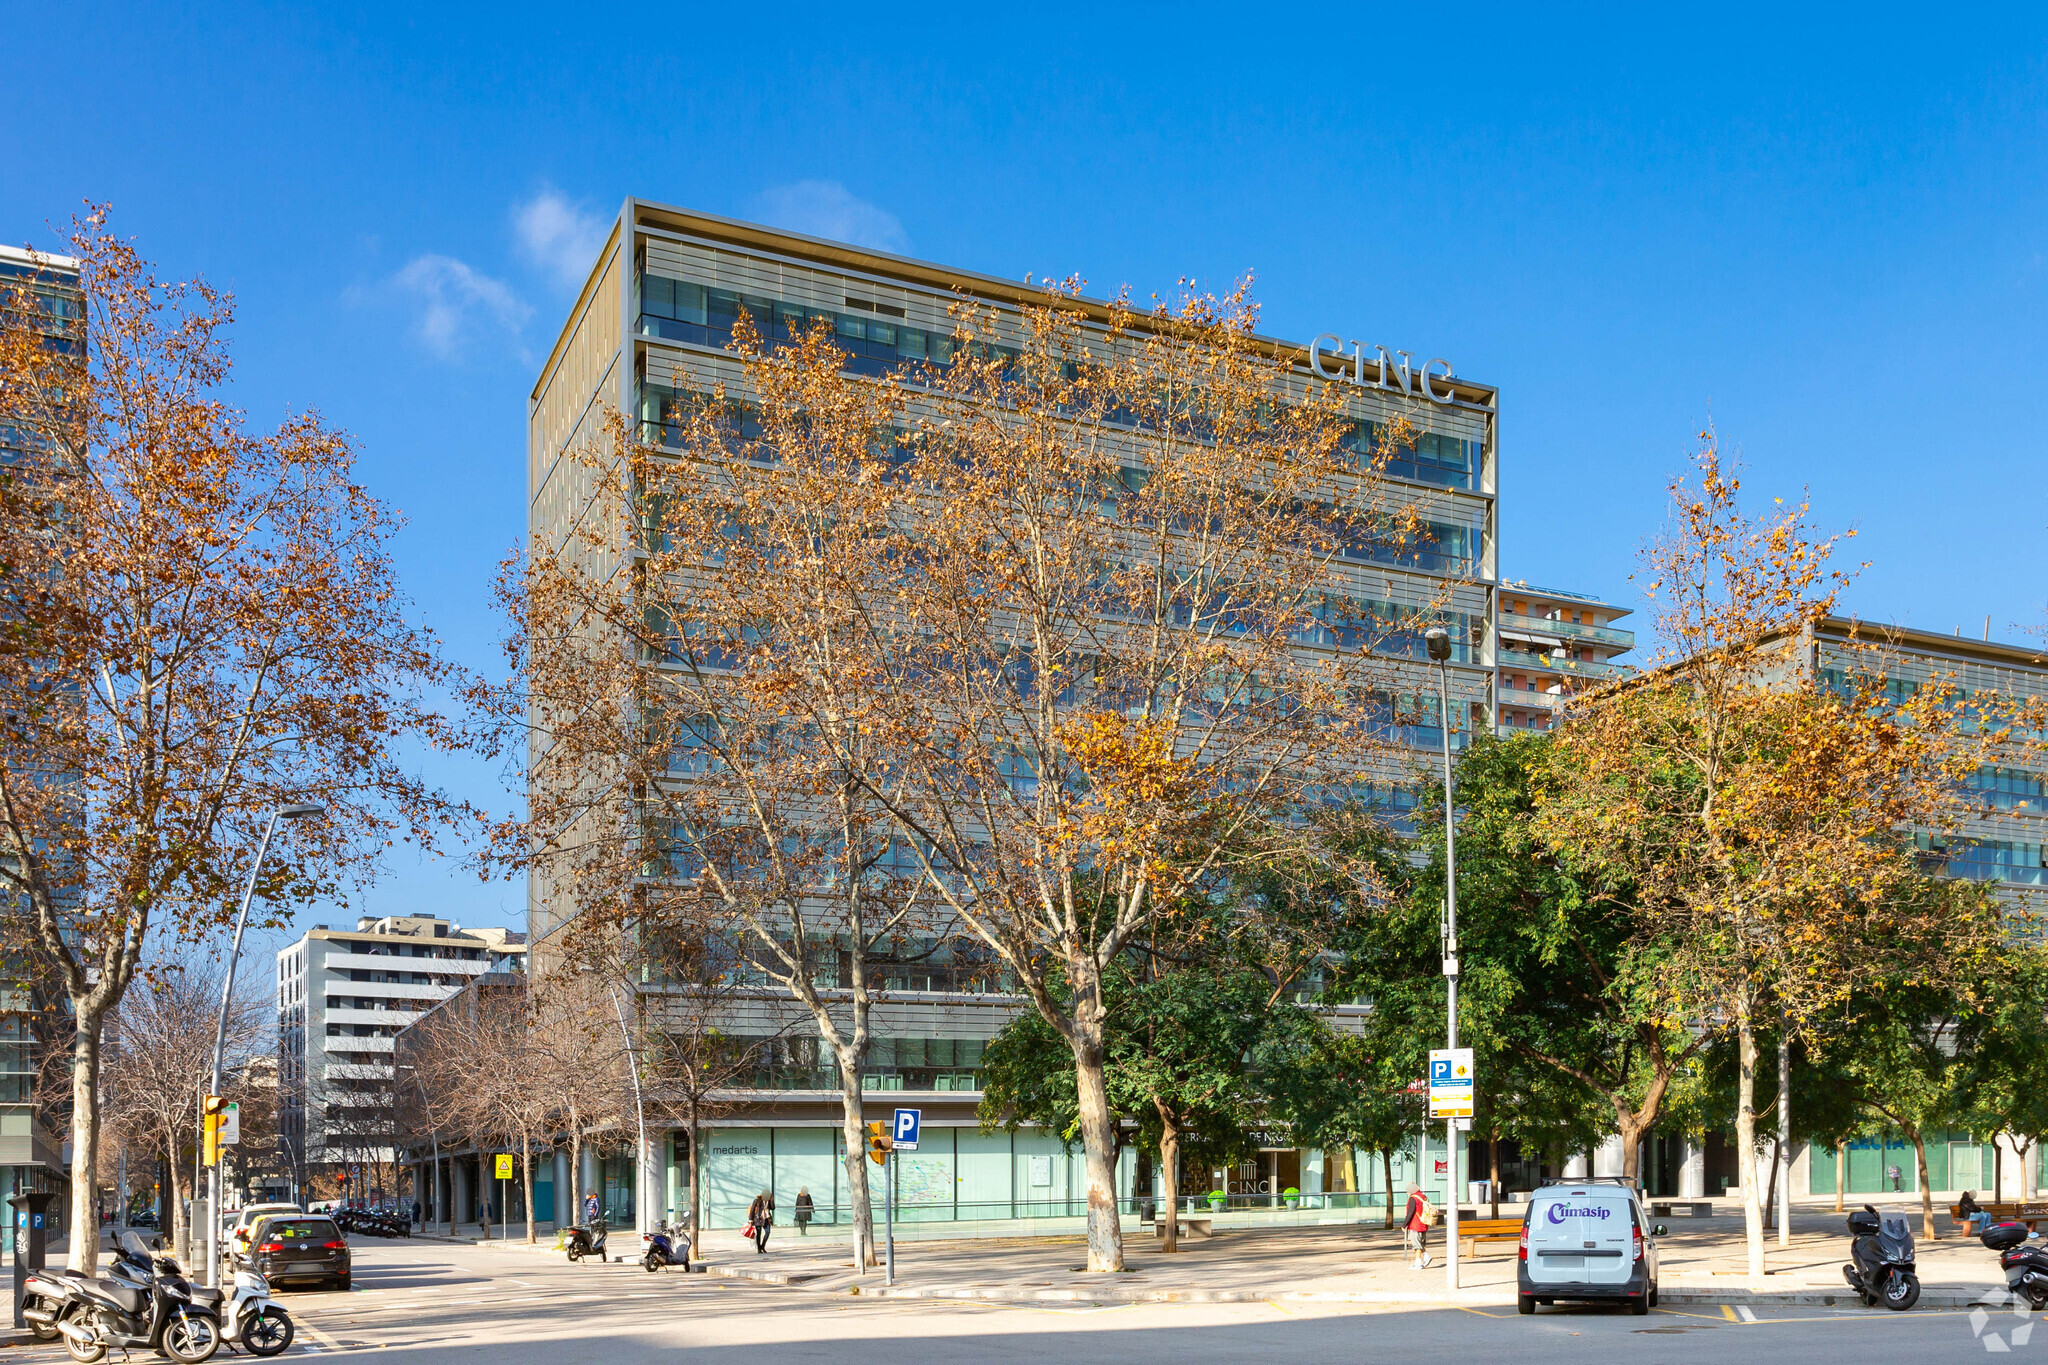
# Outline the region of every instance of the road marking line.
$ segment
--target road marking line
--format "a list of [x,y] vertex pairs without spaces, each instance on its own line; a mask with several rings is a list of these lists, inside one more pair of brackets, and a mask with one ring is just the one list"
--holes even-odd
[[1747,1324],[1754,1324],[1758,1322],[1758,1318],[1752,1309],[1746,1305],[1738,1305],[1735,1311],[1741,1321]]
[[309,1321],[299,1318],[297,1324],[300,1329],[313,1338],[318,1345],[328,1350],[339,1351],[343,1349],[336,1339]]
[[1740,1321],[1733,1306],[1724,1304],[1721,1309],[1725,1319],[1731,1321]]

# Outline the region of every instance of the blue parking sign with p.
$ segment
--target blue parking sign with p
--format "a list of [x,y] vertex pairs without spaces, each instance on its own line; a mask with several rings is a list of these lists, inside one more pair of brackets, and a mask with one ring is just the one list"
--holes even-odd
[[917,1148],[921,1122],[921,1111],[917,1109],[895,1109],[892,1136],[895,1148],[899,1150],[913,1150]]
[[1433,1057],[1430,1064],[1431,1070],[1431,1083],[1437,1085],[1445,1084],[1451,1081],[1453,1077],[1453,1066],[1452,1059],[1448,1057]]

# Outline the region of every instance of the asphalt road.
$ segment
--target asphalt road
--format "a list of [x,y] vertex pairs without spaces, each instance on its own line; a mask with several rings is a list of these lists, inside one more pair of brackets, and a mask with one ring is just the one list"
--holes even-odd
[[[299,1326],[291,1356],[348,1356],[430,1365],[488,1359],[495,1365],[629,1365],[657,1361],[857,1360],[872,1365],[999,1360],[1180,1362],[1213,1360],[1420,1361],[1700,1362],[1854,1360],[1857,1365],[1975,1358],[1993,1335],[2015,1355],[2048,1354],[2048,1321],[2037,1338],[2011,1336],[2024,1322],[2004,1313],[1975,1318],[1959,1311],[1765,1310],[1733,1317],[1714,1309],[1660,1310],[1643,1319],[1606,1309],[1554,1309],[1519,1318],[1511,1304],[1485,1311],[1290,1304],[998,1306],[937,1301],[871,1300],[672,1272],[650,1275],[631,1265],[570,1265],[558,1257],[493,1248],[356,1238],[355,1290],[349,1294],[310,1291],[281,1294]],[[60,1346],[32,1346],[8,1351],[7,1361],[43,1365],[69,1361]]]

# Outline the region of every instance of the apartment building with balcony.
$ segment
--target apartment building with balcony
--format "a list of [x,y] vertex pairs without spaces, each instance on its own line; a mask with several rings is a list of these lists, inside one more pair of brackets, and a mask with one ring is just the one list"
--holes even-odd
[[393,1038],[403,1028],[486,972],[524,970],[525,935],[498,927],[468,928],[436,916],[361,917],[352,931],[316,926],[276,955],[280,1155],[294,1171],[299,1189],[343,1166],[371,1166],[392,1161]]
[[[578,454],[598,448],[610,412],[638,420],[641,439],[656,445],[680,440],[673,413],[720,386],[743,404],[747,376],[728,346],[743,310],[771,342],[828,324],[853,373],[884,381],[903,368],[948,363],[954,326],[949,310],[964,299],[1001,319],[1045,297],[1038,287],[635,199],[626,200],[533,386],[528,405],[529,534],[555,545],[586,518],[595,485]],[[1411,368],[1406,355],[1327,333],[1307,343],[1257,339],[1290,364],[1293,392],[1331,384],[1343,395],[1357,445],[1369,445],[1398,415],[1420,428],[1385,470],[1389,498],[1424,529],[1416,544],[1360,543],[1331,567],[1333,590],[1366,603],[1374,617],[1397,624],[1380,646],[1398,680],[1389,708],[1392,738],[1412,747],[1388,763],[1387,792],[1398,813],[1443,737],[1436,720],[1436,678],[1424,659],[1422,628],[1440,620],[1453,634],[1451,744],[1458,748],[1496,716],[1497,390],[1451,374],[1441,360]],[[1080,1157],[1050,1132],[980,1133],[977,1114],[981,1049],[1024,1004],[1012,996],[963,993],[939,973],[893,981],[873,1020],[877,1035],[866,1082],[882,1102],[923,1108],[925,1143],[903,1171],[924,1218],[1024,1218],[1082,1211]],[[839,1098],[812,1039],[780,1026],[789,1006],[764,998],[755,1007],[765,1045],[755,1085],[735,1093],[705,1146],[702,1191],[683,1189],[675,1135],[663,1133],[658,1164],[625,1175],[664,1187],[640,1208],[680,1210],[700,1198],[710,1226],[736,1226],[753,1194],[771,1186],[786,1208],[798,1187],[808,1186],[826,1222],[839,1184]],[[1345,1155],[1276,1148],[1262,1178],[1316,1192],[1360,1164]],[[572,902],[539,873],[529,879],[528,941],[541,956],[572,915]],[[1074,307],[1099,322],[1107,307],[1083,298]],[[1357,647],[1334,637],[1321,647]]]
[[1521,582],[1504,583],[1499,592],[1497,726],[1501,733],[1552,728],[1566,699],[1577,690],[1630,673],[1633,669],[1619,659],[1634,648],[1634,632],[1612,624],[1631,613],[1628,608],[1582,594],[1537,588]]

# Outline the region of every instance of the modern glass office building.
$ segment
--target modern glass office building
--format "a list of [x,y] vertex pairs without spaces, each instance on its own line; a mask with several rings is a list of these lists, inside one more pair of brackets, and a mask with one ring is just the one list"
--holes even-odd
[[[44,1110],[35,1103],[36,1073],[51,1049],[68,1047],[72,1030],[63,994],[40,976],[33,956],[23,955],[0,960],[0,1186],[0,1197],[33,1190],[58,1190],[60,1197],[69,1184],[68,1102]],[[75,354],[84,344],[84,301],[77,259],[0,245],[0,307],[30,310],[30,322],[53,352]],[[0,423],[0,468],[44,458],[44,445],[30,434]],[[0,1250],[12,1249],[12,1219],[0,1235]]]
[[[608,412],[627,414],[647,442],[676,442],[667,418],[677,404],[721,384],[744,399],[744,370],[727,348],[742,310],[770,338],[828,323],[853,372],[885,383],[900,366],[947,362],[954,333],[948,310],[963,298],[990,309],[1012,311],[1044,297],[1034,286],[633,199],[621,211],[532,388],[527,419],[530,533],[557,545],[588,508],[593,486],[575,452],[601,442]],[[1498,392],[1451,373],[1451,366],[1359,339],[1335,330],[1306,344],[1266,339],[1274,353],[1292,358],[1297,384],[1337,386],[1362,446],[1400,416],[1418,430],[1386,469],[1391,500],[1413,511],[1425,534],[1404,545],[1361,545],[1332,571],[1382,619],[1416,624],[1393,632],[1383,646],[1429,723],[1404,728],[1418,764],[1389,768],[1387,794],[1400,806],[1437,743],[1434,674],[1422,660],[1422,618],[1446,621],[1454,634],[1452,744],[1458,746],[1497,717],[1497,580]],[[1080,1158],[1048,1133],[981,1135],[976,1124],[981,1049],[1022,1006],[1017,998],[951,993],[942,981],[903,976],[876,1011],[877,1040],[867,1080],[877,1116],[902,1103],[924,1110],[925,1142],[902,1166],[909,1219],[1011,1220],[1081,1214]],[[800,1040],[780,1042],[706,1144],[704,1206],[712,1226],[736,1226],[752,1194],[771,1186],[784,1209],[807,1187],[826,1222],[838,1183],[839,1097],[830,1072]],[[1274,1194],[1291,1187],[1328,1204],[1376,1182],[1361,1154],[1295,1150],[1278,1138],[1257,1162],[1211,1177],[1234,1193]],[[529,938],[538,962],[571,912],[543,876],[529,882]],[[668,1187],[652,1208],[688,1206],[671,1134],[658,1145],[665,1171],[643,1170]]]

